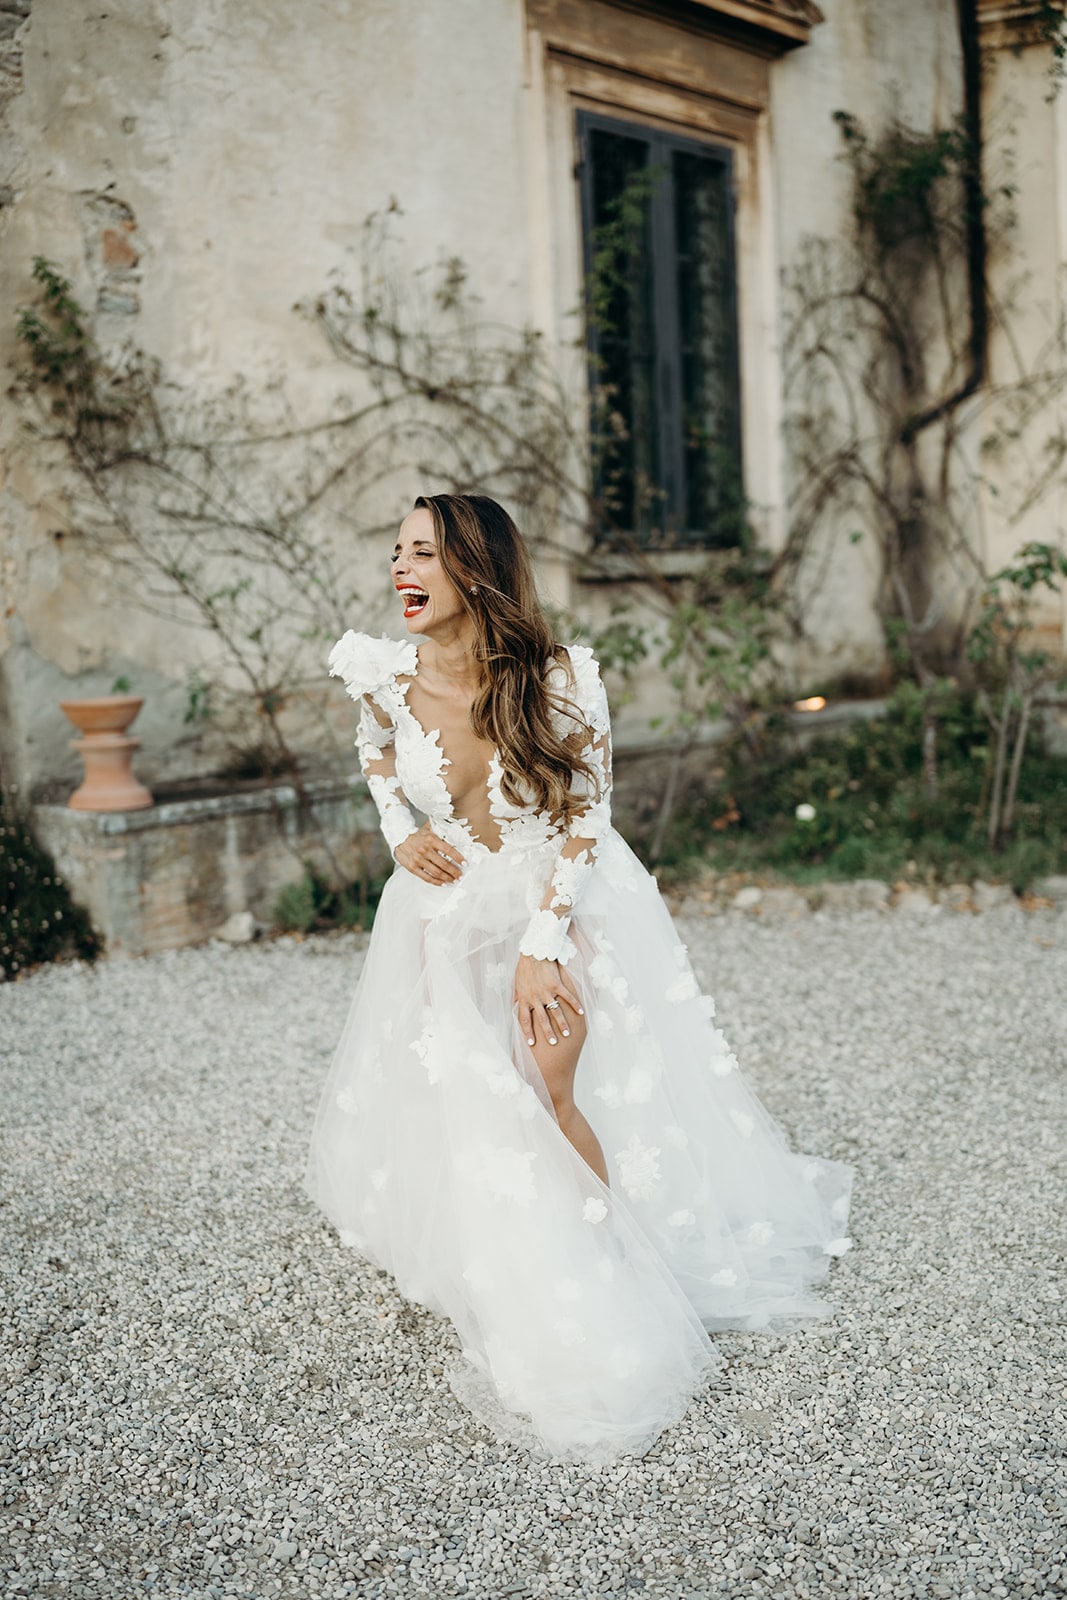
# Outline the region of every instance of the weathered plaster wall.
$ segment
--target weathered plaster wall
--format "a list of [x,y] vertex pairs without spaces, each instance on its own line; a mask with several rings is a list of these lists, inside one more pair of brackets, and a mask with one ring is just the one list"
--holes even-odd
[[[985,86],[996,165],[990,177],[1012,188],[1013,221],[995,245],[990,264],[990,290],[994,307],[989,354],[991,384],[996,388],[1022,384],[1045,402],[1020,433],[1004,439],[1004,427],[1017,424],[992,397],[984,404],[979,425],[988,437],[1002,437],[1003,447],[987,459],[990,483],[980,502],[978,524],[983,561],[990,572],[1009,563],[1021,543],[1032,540],[1067,545],[1067,490],[1062,469],[1067,430],[1067,394],[1063,390],[1062,351],[1067,318],[1067,101],[1064,90],[1051,94],[1049,50],[1043,43],[1011,48],[1011,35],[990,28],[986,69]],[[1036,619],[1050,645],[1067,646],[1067,596],[1041,595]],[[1059,370],[1059,387],[1048,380]]]
[[[874,134],[894,117],[918,128],[947,127],[961,108],[961,74],[955,9],[952,5],[896,4],[888,6],[878,0],[820,0],[826,21],[813,30],[810,45],[777,63],[772,74],[772,138],[779,259],[784,270],[796,261],[806,239],[839,240],[850,203],[850,171],[842,156],[842,137],[832,115],[839,110],[855,115]],[[877,672],[885,651],[874,605],[877,566],[872,539],[850,544],[851,525],[823,530],[832,555],[809,593],[806,622],[811,639],[798,651],[798,677],[814,680],[840,672]],[[791,490],[786,468],[786,495]]]
[[[56,0],[0,0],[0,304],[11,309],[30,296],[29,262],[40,253],[68,270],[106,345],[130,339],[156,354],[177,383],[211,392],[241,374],[256,388],[278,378],[310,416],[351,383],[318,334],[291,309],[339,272],[351,274],[364,218],[396,197],[402,260],[414,270],[454,254],[466,260],[487,316],[512,326],[532,319],[563,344],[573,339],[580,264],[570,116],[577,99],[680,122],[699,100],[646,57],[611,64],[539,54],[524,0],[308,0],[297,9],[278,0],[237,8],[217,0],[118,0],[104,12]],[[821,0],[825,17],[805,46],[769,65],[770,104],[761,105],[755,68],[725,83],[720,101],[701,100],[697,124],[736,141],[743,193],[740,214],[748,489],[772,543],[782,536],[790,489],[781,438],[780,274],[808,235],[840,232],[848,185],[832,111],[853,110],[874,125],[895,112],[917,124],[947,123],[959,105],[959,62],[953,7],[919,0]],[[136,730],[145,741],[138,769],[150,783],[210,768],[220,754],[211,734],[185,725],[185,671],[203,658],[204,641],[115,600],[75,534],[59,476],[7,407],[0,422],[0,756],[8,782],[67,784],[77,770],[55,702],[65,694],[105,691],[120,673],[150,697]],[[1051,288],[1064,255],[1064,108],[1045,105],[1044,55],[1003,56],[991,91],[1021,101],[1019,262],[1028,273],[1026,343],[1030,348],[1057,313]],[[798,676],[877,669],[883,647],[871,604],[872,554],[840,538],[808,621],[819,646],[797,664]],[[611,596],[569,587],[562,570],[545,567],[546,588],[590,614]],[[624,737],[639,738],[660,697],[654,684],[624,719]],[[382,515],[400,517],[420,483],[390,483]],[[11,320],[0,323],[0,374],[6,383],[15,354]],[[375,611],[352,621],[400,632],[397,616]],[[619,9],[620,24],[636,37],[637,7]]]
[[[1045,385],[1045,404],[1018,437],[1014,418],[995,396],[969,403],[959,414],[958,466],[966,462],[978,488],[968,516],[974,547],[987,573],[1005,565],[1027,538],[1064,542],[1067,510],[1062,474],[1033,497],[1053,459],[1049,446],[1066,433],[1067,405],[1052,376],[1063,368],[1064,274],[1067,269],[1067,107],[1063,92],[1052,93],[1051,52],[1028,24],[1027,7],[982,6],[982,104],[986,190],[997,197],[990,211],[988,278],[991,306],[988,379],[995,391],[1032,378]],[[948,127],[961,110],[961,60],[954,6],[883,6],[875,0],[825,0],[825,24],[814,30],[810,46],[778,62],[772,75],[772,141],[780,259],[788,267],[808,236],[835,239],[848,204],[849,173],[832,113],[839,109],[856,114],[869,131],[894,118],[918,128]],[[827,528],[834,552],[806,616],[815,644],[801,651],[797,670],[816,676],[843,664],[853,670],[876,665],[881,650],[873,602],[875,547],[869,538],[854,546],[841,536],[847,528]],[[1067,603],[1062,596],[1042,601],[1042,624],[1050,640],[1067,640]],[[952,583],[963,584],[959,570],[942,580],[946,607],[952,604]],[[990,453],[987,443],[999,434],[1002,449]],[[804,130],[799,139],[781,135],[788,129]],[[1012,187],[1010,206],[1000,187]]]
[[[529,314],[522,125],[522,37],[520,0],[457,0],[445,7],[404,0],[312,0],[298,8],[273,0],[236,10],[218,0],[181,7],[121,0],[102,14],[68,0],[37,0],[21,31],[23,86],[7,107],[7,147],[12,193],[0,224],[0,304],[10,308],[29,300],[31,258],[43,254],[71,275],[80,301],[95,310],[102,343],[132,341],[157,355],[174,381],[215,391],[239,373],[254,387],[282,377],[297,408],[322,405],[352,382],[292,306],[324,287],[333,271],[351,274],[364,218],[396,199],[402,210],[393,225],[413,269],[456,254],[471,262],[479,292],[496,317],[520,324]],[[73,779],[76,769],[55,700],[73,692],[101,692],[123,671],[150,697],[137,729],[146,742],[140,766],[150,780],[182,774],[214,753],[184,727],[184,668],[200,659],[204,642],[131,608],[117,608],[75,539],[61,538],[69,510],[39,447],[29,448],[9,407],[0,428],[5,601],[0,633],[4,773],[30,783]],[[0,364],[9,373],[15,356],[12,320],[0,326]],[[409,506],[415,481],[392,490],[396,515]]]

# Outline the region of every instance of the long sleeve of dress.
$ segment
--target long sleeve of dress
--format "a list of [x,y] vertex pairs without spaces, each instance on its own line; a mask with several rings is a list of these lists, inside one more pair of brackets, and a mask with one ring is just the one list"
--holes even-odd
[[348,694],[360,707],[356,747],[361,769],[380,816],[381,829],[392,854],[400,843],[419,828],[400,786],[396,766],[396,713],[400,700],[396,674],[412,674],[417,668],[417,653],[411,641],[399,642],[384,637],[376,639],[349,629],[330,651],[329,673],[343,680]]
[[401,789],[396,771],[395,727],[391,720],[382,720],[385,715],[368,694],[362,697],[356,745],[361,769],[379,813],[381,830],[391,852],[395,854],[396,847],[418,829],[418,824]]
[[576,714],[570,724],[584,731],[580,755],[590,769],[590,777],[577,773],[571,790],[585,801],[571,819],[540,908],[532,916],[519,946],[520,953],[539,959],[552,960],[565,964],[577,951],[568,934],[572,913],[596,862],[601,842],[611,827],[610,799],[612,778],[610,722],[607,701],[597,664],[588,647],[574,646],[569,652],[576,682],[571,692]]

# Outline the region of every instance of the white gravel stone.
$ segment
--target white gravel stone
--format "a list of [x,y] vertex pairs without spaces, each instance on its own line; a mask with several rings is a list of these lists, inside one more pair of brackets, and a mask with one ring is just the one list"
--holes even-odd
[[891,893],[888,883],[877,879],[855,879],[851,886],[855,896],[857,909],[885,909],[890,905]]
[[901,892],[893,907],[897,912],[906,915],[926,915],[937,912],[939,908],[938,904],[924,888],[918,887]]
[[207,946],[146,960],[48,969],[0,990],[0,1208],[5,1236],[0,1287],[0,1593],[7,1597],[156,1595],[249,1600],[439,1596],[688,1600],[976,1600],[1063,1592],[1063,1307],[1055,1257],[1057,1164],[1067,1136],[1063,1014],[1067,961],[1062,915],[1040,909],[1026,917],[895,917],[868,910],[794,922],[760,917],[685,918],[678,931],[754,1086],[797,1146],[857,1165],[852,1251],[833,1263],[827,1289],[836,1315],[783,1338],[740,1332],[715,1336],[727,1369],[646,1457],[599,1469],[542,1464],[494,1441],[458,1406],[442,1376],[454,1343],[446,1324],[401,1300],[391,1280],[344,1249],[299,1187],[312,1116],[366,946],[361,936]]
[[238,944],[251,942],[255,933],[255,921],[252,913],[248,910],[235,912],[216,930],[214,937],[229,943]]
[[858,886],[855,882],[826,882],[819,887],[819,906],[823,911],[842,912],[851,912],[861,909],[861,898]]
[[764,897],[764,891],[757,886],[749,885],[737,891],[733,896],[732,905],[735,910],[743,912],[751,912],[760,907]]
[[972,896],[976,910],[983,912],[1016,905],[1016,898],[1010,884],[993,884],[980,880],[975,880],[972,890]]
[[811,909],[808,901],[800,891],[790,888],[772,887],[763,890],[760,905],[760,912],[766,916],[780,916],[793,918],[810,916]]

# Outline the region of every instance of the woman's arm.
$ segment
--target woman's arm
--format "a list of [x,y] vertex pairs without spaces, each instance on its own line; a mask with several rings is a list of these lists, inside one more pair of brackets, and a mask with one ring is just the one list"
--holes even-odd
[[419,826],[400,787],[396,771],[395,726],[369,694],[362,697],[360,721],[356,744],[362,771],[379,812],[381,829],[395,861],[421,880],[437,885],[455,881],[461,874],[464,858],[436,835],[428,822]]
[[361,697],[361,707],[356,746],[361,769],[379,813],[381,830],[393,855],[402,842],[417,831],[419,826],[400,787],[396,771],[395,726],[384,710],[373,699],[369,693]]
[[606,697],[595,660],[586,647],[576,647],[571,653],[575,671],[575,704],[585,726],[580,756],[591,770],[590,778],[576,774],[574,788],[584,796],[584,802],[571,818],[566,838],[560,848],[540,909],[534,913],[520,943],[520,954],[565,964],[576,951],[568,933],[572,912],[592,871],[602,840],[611,827],[610,799],[612,782],[610,722]]

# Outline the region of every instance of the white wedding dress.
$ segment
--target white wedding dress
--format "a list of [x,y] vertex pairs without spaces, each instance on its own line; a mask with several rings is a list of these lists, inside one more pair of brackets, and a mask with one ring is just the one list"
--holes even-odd
[[[573,709],[556,713],[562,735],[582,726],[599,792],[566,832],[547,815],[505,801],[496,757],[487,771],[491,812],[500,829],[499,849],[489,849],[453,811],[438,732],[421,727],[408,707],[406,690],[419,665],[416,645],[349,632],[334,646],[329,665],[362,707],[358,750],[391,847],[415,828],[414,806],[467,860],[457,883],[433,887],[398,866],[383,892],[364,966],[316,1118],[304,1183],[347,1244],[394,1275],[402,1295],[452,1319],[463,1354],[449,1375],[455,1393],[491,1430],[544,1456],[598,1462],[647,1448],[721,1364],[706,1329],[781,1329],[828,1312],[812,1288],[845,1249],[852,1168],[794,1152],[744,1080],[651,877],[609,822],[610,746],[606,700],[592,652],[582,645],[569,649],[572,674],[556,663],[548,683]],[[511,985],[520,949],[562,958],[583,999],[589,1032],[577,1069],[576,1098],[604,1148],[612,1186],[604,1186],[564,1137],[515,1013]]]

